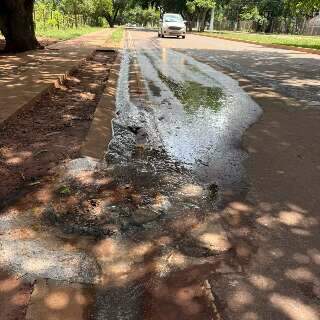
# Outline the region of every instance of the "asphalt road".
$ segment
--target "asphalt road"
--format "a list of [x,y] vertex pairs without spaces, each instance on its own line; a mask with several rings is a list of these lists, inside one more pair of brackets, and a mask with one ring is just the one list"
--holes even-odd
[[[254,82],[256,86],[262,87],[265,90],[275,91],[280,94],[287,97],[294,98],[302,102],[307,106],[320,105],[320,55],[310,54],[295,51],[263,47],[263,46],[200,36],[196,35],[188,35],[185,40],[172,38],[156,40],[161,47],[167,48],[182,49],[194,56],[198,59],[207,63],[214,63]],[[142,35],[150,40],[156,36],[151,33]]]
[[[136,50],[142,73],[147,83],[151,100],[162,113],[159,131],[171,155],[186,163],[197,163],[196,169],[202,173],[202,178],[215,179],[219,186],[226,184],[225,195],[235,194],[231,186],[238,186],[241,178],[249,184],[234,197],[228,198],[219,214],[225,220],[225,228],[233,244],[236,268],[224,268],[210,279],[223,318],[245,320],[320,320],[320,282],[319,266],[320,248],[319,226],[320,156],[318,144],[320,137],[318,128],[320,117],[320,56],[282,49],[266,48],[262,46],[192,35],[188,35],[186,39],[158,39],[155,32],[129,31],[130,48]],[[212,77],[202,85],[215,86],[215,78],[223,86],[227,97],[231,94],[236,106],[229,102],[220,111],[202,114],[199,110],[184,118],[177,110],[176,103],[171,101],[171,109],[167,109],[167,101],[171,97],[161,82],[174,89],[166,77],[187,82],[194,79],[200,83],[205,80],[200,74]],[[259,108],[249,102],[242,96],[244,92],[219,74],[219,70],[237,80],[264,112],[259,119]],[[248,156],[236,152],[243,148]],[[237,179],[231,178],[241,171]],[[158,73],[151,72],[152,66]],[[197,66],[194,60],[203,64]],[[199,158],[193,157],[193,151]]]

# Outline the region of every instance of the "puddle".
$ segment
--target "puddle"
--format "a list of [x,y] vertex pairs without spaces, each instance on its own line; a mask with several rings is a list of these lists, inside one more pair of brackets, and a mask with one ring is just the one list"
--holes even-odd
[[[218,111],[223,105],[224,99],[224,93],[222,88],[213,86],[205,86],[195,81],[186,80],[180,82],[172,80],[169,76],[167,76],[158,69],[157,69],[154,61],[152,57],[148,52],[144,51],[144,53],[148,58],[150,62],[157,71],[160,80],[167,85],[167,86],[184,107],[188,113],[193,113],[200,108],[206,108],[210,109],[214,111]],[[148,85],[153,95],[157,97],[161,97],[161,88],[155,84],[155,82],[151,80],[148,80]],[[190,69],[190,70],[194,72],[201,73],[201,70],[194,66],[190,64],[183,59],[181,64]]]
[[214,111],[218,111],[223,105],[223,99],[224,95],[222,89],[217,87],[206,87],[192,81],[186,81],[182,83],[177,83],[169,79],[159,72],[159,77],[170,89],[179,100],[182,104],[187,112],[193,113],[200,108],[208,108]]

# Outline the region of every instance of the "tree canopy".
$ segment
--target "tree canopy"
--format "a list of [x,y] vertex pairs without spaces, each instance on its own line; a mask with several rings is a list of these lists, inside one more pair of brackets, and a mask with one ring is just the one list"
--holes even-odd
[[[236,29],[240,28],[240,21],[251,21],[254,25],[254,31],[271,32],[291,32],[298,33],[302,30],[303,23],[320,11],[320,0],[174,0],[53,0],[0,0],[0,30],[6,40],[6,50],[21,51],[32,49],[39,47],[35,34],[35,24],[33,20],[33,14],[34,6],[42,12],[43,22],[60,27],[62,21],[75,27],[80,23],[95,25],[101,25],[103,20],[107,21],[111,28],[117,23],[139,20],[142,24],[155,23],[159,16],[159,12],[174,12],[181,13],[188,21],[193,23],[197,21],[200,26],[200,30],[204,30],[206,24],[210,16],[211,9],[215,8],[217,20],[226,21]],[[50,12],[49,16],[44,12]]]

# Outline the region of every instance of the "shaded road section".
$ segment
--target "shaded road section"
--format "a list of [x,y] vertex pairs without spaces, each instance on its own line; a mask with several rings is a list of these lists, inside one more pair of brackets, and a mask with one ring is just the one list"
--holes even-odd
[[[246,195],[226,202],[220,213],[234,247],[234,252],[238,267],[234,269],[226,267],[215,273],[210,282],[218,301],[219,308],[225,319],[258,320],[274,319],[285,320],[319,320],[320,282],[319,268],[320,262],[319,212],[320,176],[320,155],[318,145],[320,137],[318,126],[320,118],[319,98],[319,56],[286,50],[266,48],[260,46],[189,35],[186,40],[170,39],[156,39],[156,34],[148,32],[133,32],[132,37],[136,39],[141,48],[156,48],[164,53],[169,49],[174,49],[214,68],[220,68],[250,88],[249,93],[263,109],[263,116],[244,135],[243,144],[250,157],[245,163],[249,185]],[[191,140],[193,135],[190,131]]]

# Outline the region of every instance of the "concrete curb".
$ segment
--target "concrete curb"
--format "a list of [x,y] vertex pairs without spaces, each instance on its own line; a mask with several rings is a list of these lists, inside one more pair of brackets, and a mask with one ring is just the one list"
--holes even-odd
[[271,48],[288,50],[292,51],[296,51],[313,54],[320,55],[320,50],[316,49],[307,48],[291,46],[284,45],[268,44],[263,44],[258,42],[233,38],[229,38],[217,35],[211,35],[198,33],[192,32],[192,34],[206,37],[211,38],[215,38],[232,41],[234,42],[238,42],[263,46],[263,47],[267,47]]
[[121,65],[122,53],[119,51],[114,63],[112,64],[106,88],[102,96],[96,109],[92,123],[88,133],[80,151],[82,157],[88,157],[102,160],[106,151],[106,147],[112,138],[112,119],[115,117],[117,84]]

